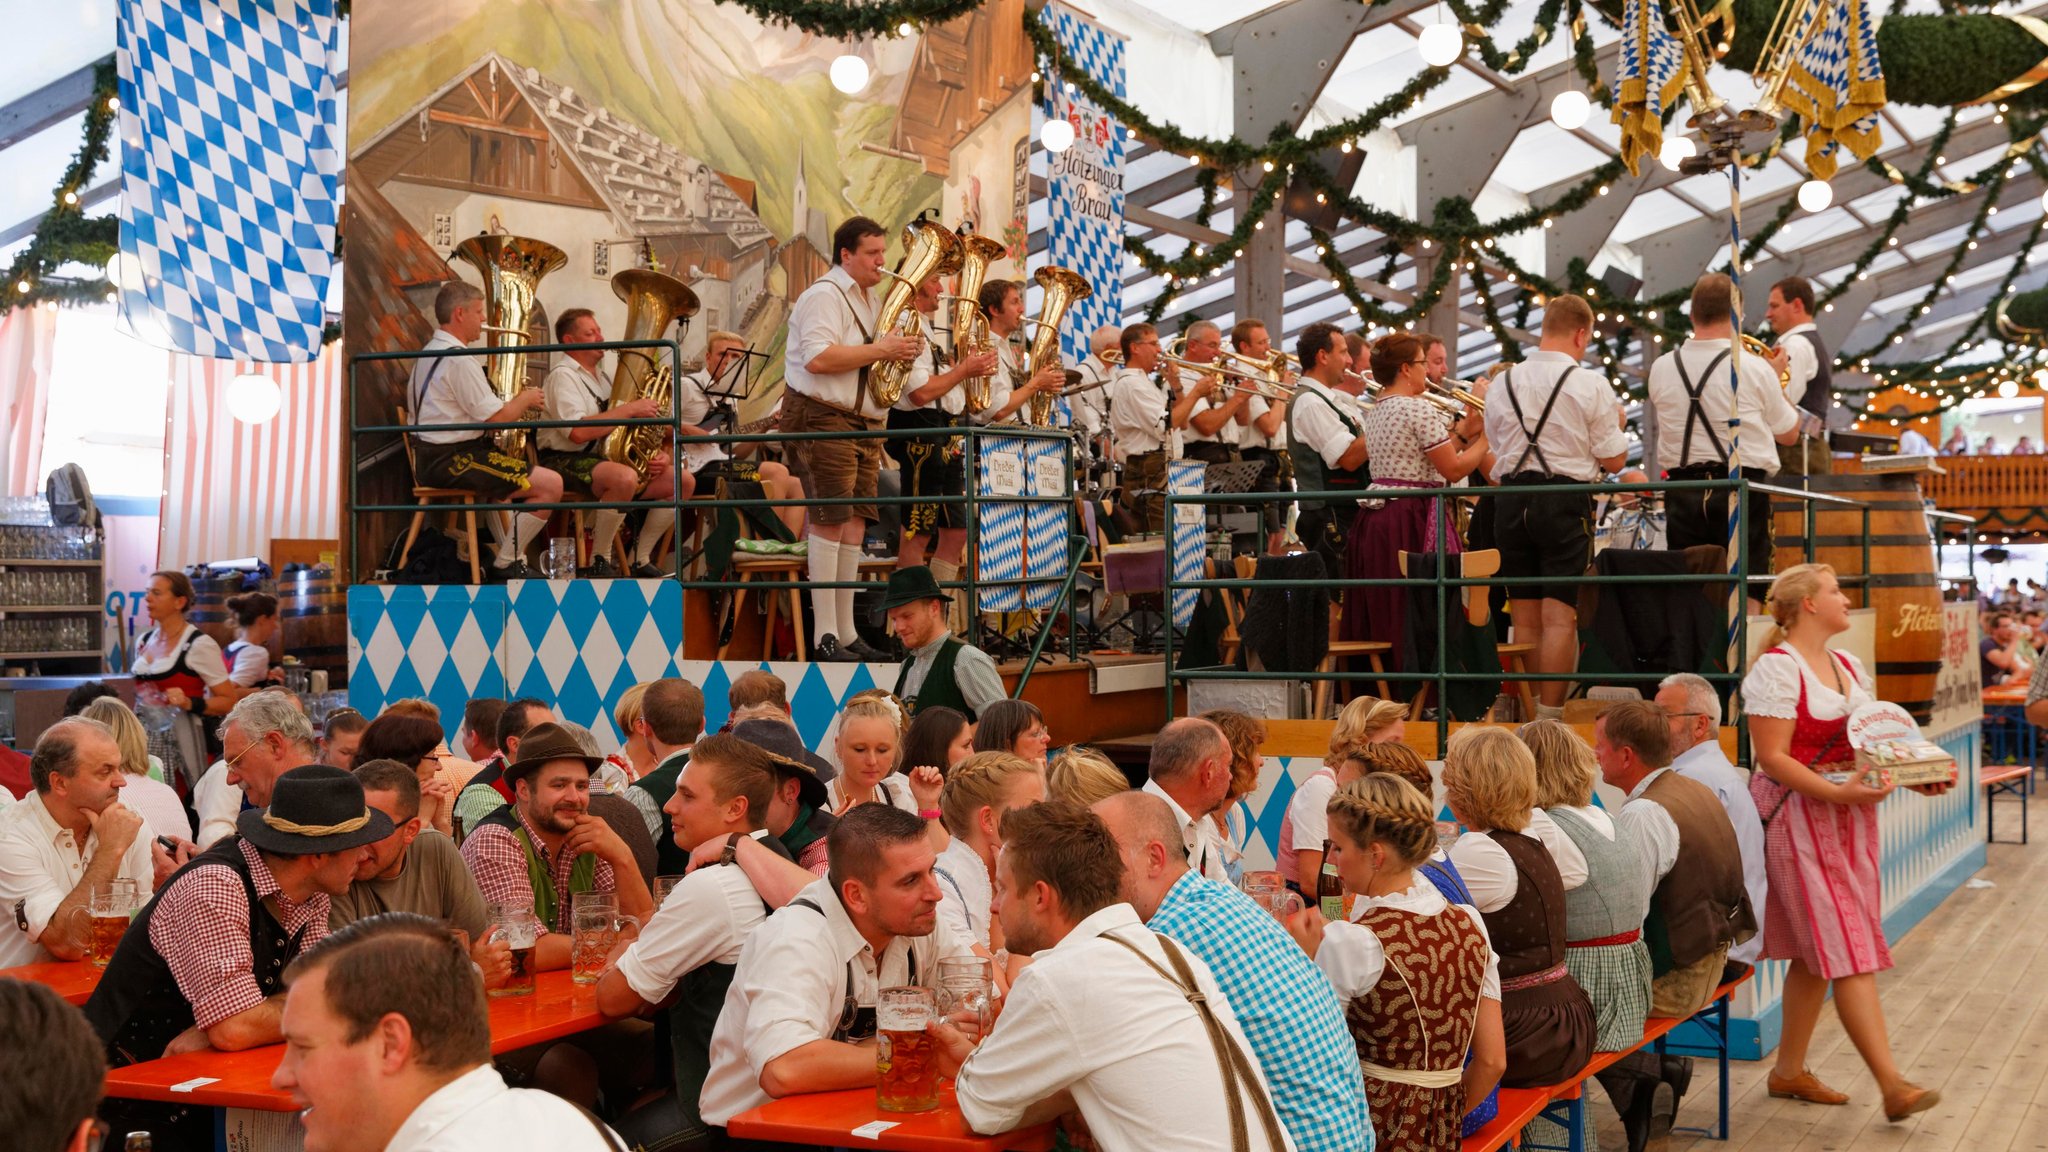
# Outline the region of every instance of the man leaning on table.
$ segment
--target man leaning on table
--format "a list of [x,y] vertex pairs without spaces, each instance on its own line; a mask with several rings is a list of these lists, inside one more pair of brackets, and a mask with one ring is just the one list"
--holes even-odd
[[408,913],[388,913],[357,922],[322,941],[288,968],[283,1027],[287,1044],[272,1082],[302,1108],[306,1152],[507,1152],[544,1148],[552,1152],[624,1152],[624,1144],[589,1113],[548,1092],[509,1088],[492,1066],[486,992],[460,942],[444,923]]
[[966,941],[954,938],[936,916],[941,891],[931,871],[936,859],[917,814],[874,803],[851,809],[834,824],[829,835],[830,872],[760,924],[743,948],[711,1041],[710,1067],[700,1100],[703,1119],[723,1147],[747,1147],[722,1136],[732,1117],[783,1096],[872,1086],[876,1083],[875,1006],[880,988],[934,982],[939,959],[972,955]]
[[1223,992],[1200,957],[1148,929],[1119,894],[1123,866],[1117,842],[1099,817],[1078,805],[1052,801],[1006,812],[997,874],[1000,914],[1008,947],[1034,958],[1012,986],[998,1020],[982,1045],[949,1024],[933,1024],[942,1071],[957,1071],[956,1090],[962,1116],[976,1132],[1001,1133],[1077,1111],[1101,1152],[1293,1150],[1296,1146],[1278,1119],[1267,1081]]
[[[30,769],[33,792],[0,814],[0,968],[53,960],[79,960],[86,954],[88,903],[94,886],[113,879],[132,879],[143,896],[175,866],[148,834],[142,816],[119,801],[126,778],[112,731],[98,721],[71,717],[51,726],[37,739]],[[152,853],[162,858],[153,866]]]
[[[134,918],[84,1010],[105,1045],[109,1064],[118,1067],[211,1047],[231,1052],[279,1042],[284,966],[326,935],[330,897],[346,890],[368,845],[391,833],[389,817],[367,805],[361,785],[350,772],[313,764],[286,772],[275,782],[269,807],[242,812],[237,834],[215,845],[167,880],[150,903]],[[153,1132],[165,1148],[184,1148],[212,1142],[206,1110],[110,1100],[102,1111],[106,1120]]]

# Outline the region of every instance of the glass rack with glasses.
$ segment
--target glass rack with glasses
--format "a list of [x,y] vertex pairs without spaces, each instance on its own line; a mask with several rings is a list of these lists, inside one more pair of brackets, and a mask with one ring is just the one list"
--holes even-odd
[[34,661],[45,672],[100,671],[102,612],[104,592],[102,542],[92,528],[50,525],[48,509],[40,497],[0,497],[0,664],[12,667]]

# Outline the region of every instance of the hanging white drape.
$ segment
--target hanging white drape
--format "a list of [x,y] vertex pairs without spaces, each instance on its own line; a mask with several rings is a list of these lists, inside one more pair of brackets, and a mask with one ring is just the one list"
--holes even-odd
[[[333,343],[313,362],[301,364],[260,364],[172,355],[159,564],[165,568],[251,556],[267,558],[272,537],[337,539],[344,492],[340,480],[343,362],[339,343]],[[282,404],[277,416],[260,425],[243,424],[229,413],[226,398],[229,381],[245,371],[265,375],[280,385]]]
[[0,320],[0,495],[29,495],[41,491],[42,480],[41,463],[57,316],[56,312],[46,307],[35,306],[11,309]]

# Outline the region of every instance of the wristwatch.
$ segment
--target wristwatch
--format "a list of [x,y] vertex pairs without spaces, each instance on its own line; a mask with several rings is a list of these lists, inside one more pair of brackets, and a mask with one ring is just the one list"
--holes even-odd
[[719,863],[725,865],[736,864],[737,845],[745,837],[743,833],[733,832],[727,837],[727,841],[720,857]]

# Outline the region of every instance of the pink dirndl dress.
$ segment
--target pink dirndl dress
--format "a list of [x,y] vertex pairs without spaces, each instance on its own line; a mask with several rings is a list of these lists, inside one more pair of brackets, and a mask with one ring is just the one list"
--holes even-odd
[[[1752,773],[1750,788],[1759,813],[1764,817],[1768,891],[1763,926],[1765,959],[1800,961],[1827,980],[1890,969],[1892,961],[1883,931],[1878,805],[1844,805],[1818,800],[1783,787],[1760,770]],[[1871,695],[1858,667],[1847,654],[1833,653],[1850,685],[1842,716],[1825,720],[1813,716],[1804,660],[1782,646],[1765,653],[1791,662],[1798,679],[1795,725],[1789,751],[1793,758],[1819,772],[1848,769],[1854,760],[1846,735],[1848,712]]]

